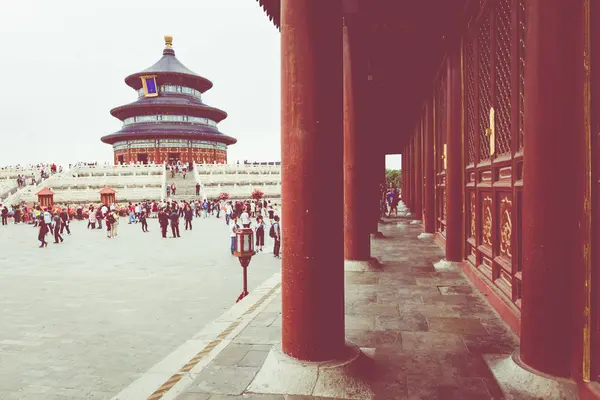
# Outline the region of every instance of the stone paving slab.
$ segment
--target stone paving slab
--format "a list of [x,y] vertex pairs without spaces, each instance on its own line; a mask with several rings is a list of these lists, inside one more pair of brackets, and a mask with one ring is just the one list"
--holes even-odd
[[[119,225],[119,237],[107,240],[105,230],[86,230],[86,222],[74,221],[71,225],[72,235],[66,235],[63,244],[50,244],[44,249],[38,248],[37,230],[27,224],[0,226],[0,399],[59,399],[63,400],[110,399],[149,371],[154,374],[169,374],[184,354],[203,347],[212,334],[202,329],[232,307],[242,288],[242,270],[238,260],[229,253],[229,229],[222,218],[211,217],[205,220],[195,218],[193,231],[186,231],[181,223],[181,239],[161,239],[156,218],[148,221],[150,233],[143,233],[139,224],[129,225],[123,218]],[[267,252],[254,257],[249,268],[249,288],[251,292],[280,269],[280,261]],[[225,328],[231,323],[223,319]]]

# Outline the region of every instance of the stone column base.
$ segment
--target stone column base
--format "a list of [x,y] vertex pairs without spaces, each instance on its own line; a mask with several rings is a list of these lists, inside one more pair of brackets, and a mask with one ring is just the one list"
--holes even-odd
[[382,265],[379,259],[374,257],[369,258],[371,259],[365,260],[344,260],[344,271],[364,272],[377,269],[381,269]]
[[379,231],[376,231],[378,232],[371,233],[371,238],[383,238],[385,237],[383,233]]
[[570,399],[576,400],[578,398],[577,391],[577,387],[574,382],[567,379],[552,377],[533,370],[524,364],[519,357],[519,350],[512,354],[496,355],[489,354],[484,356],[485,360],[503,392],[510,398]]
[[267,357],[262,367],[246,391],[261,394],[300,395],[319,397],[331,397],[339,399],[356,400],[370,400],[375,397],[369,383],[368,375],[370,368],[369,358],[355,344],[348,342],[345,349],[345,353],[339,359],[323,362],[308,362],[295,359],[284,354],[280,343],[274,346]]

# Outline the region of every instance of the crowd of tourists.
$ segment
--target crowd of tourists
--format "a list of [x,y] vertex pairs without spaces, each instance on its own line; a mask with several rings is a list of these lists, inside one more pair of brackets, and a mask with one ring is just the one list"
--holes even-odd
[[[225,222],[228,226],[230,250],[233,255],[235,247],[236,233],[240,228],[249,228],[253,229],[257,251],[262,252],[265,246],[265,231],[273,240],[273,256],[279,258],[281,245],[280,206],[268,200],[257,200],[235,201],[218,200],[210,201],[205,199],[188,202],[171,200],[163,201],[147,201],[122,205],[111,204],[85,205],[55,205],[51,207],[36,205],[29,206],[25,204],[9,206],[0,204],[1,225],[7,225],[10,217],[14,224],[29,224],[38,229],[38,238],[41,248],[48,246],[47,235],[54,236],[54,243],[59,244],[64,241],[63,233],[71,234],[70,225],[72,220],[87,221],[87,228],[105,230],[107,239],[118,237],[119,220],[126,219],[129,224],[140,224],[142,232],[148,233],[148,219],[157,219],[162,238],[181,238],[180,220],[184,220],[184,230],[192,230],[194,218],[206,219],[210,217],[221,218],[222,213]],[[171,236],[167,236],[170,227]]]
[[17,183],[19,187],[25,186],[28,184],[34,185],[40,183],[36,179],[36,174],[29,171],[37,171],[40,178],[45,179],[54,174],[62,172],[62,166],[59,166],[55,163],[40,163],[38,164],[33,164],[25,165],[17,164],[17,165],[0,168],[0,172],[17,172]]

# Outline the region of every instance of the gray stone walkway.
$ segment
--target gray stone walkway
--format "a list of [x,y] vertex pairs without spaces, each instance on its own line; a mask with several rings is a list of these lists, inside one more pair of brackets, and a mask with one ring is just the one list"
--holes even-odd
[[[379,227],[387,238],[373,240],[373,254],[381,259],[384,265],[383,271],[363,272],[346,272],[346,334],[348,339],[367,351],[371,360],[366,375],[374,399],[497,399],[505,396],[490,367],[495,357],[508,357],[516,348],[518,341],[483,298],[455,266],[434,266],[443,256],[441,249],[430,239],[421,240],[417,238],[422,229],[420,225],[409,225],[410,220],[397,219]],[[201,371],[178,400],[226,400],[241,399],[264,400],[301,400],[318,397],[278,393],[269,395],[248,393],[247,388],[259,371],[272,346],[280,341],[281,323],[281,299],[280,294],[253,319],[247,327],[231,340],[230,344]]]
[[[167,356],[233,305],[241,290],[241,270],[238,260],[229,253],[229,231],[223,219],[210,218],[206,220],[194,219],[194,231],[185,231],[181,223],[181,239],[161,239],[156,219],[149,221],[150,233],[142,233],[140,225],[128,225],[125,219],[120,222],[118,238],[107,240],[104,230],[88,231],[83,222],[73,222],[71,235],[61,244],[50,243],[47,248],[38,249],[37,230],[25,225],[0,226],[0,400],[110,399]],[[279,270],[281,263],[268,252],[254,257],[249,269],[249,287],[251,291]]]

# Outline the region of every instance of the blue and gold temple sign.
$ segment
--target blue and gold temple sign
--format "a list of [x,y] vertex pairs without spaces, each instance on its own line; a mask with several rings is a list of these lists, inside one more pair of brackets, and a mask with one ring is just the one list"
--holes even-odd
[[158,96],[158,87],[156,81],[156,75],[149,75],[147,76],[141,76],[142,83],[145,97],[154,97]]

